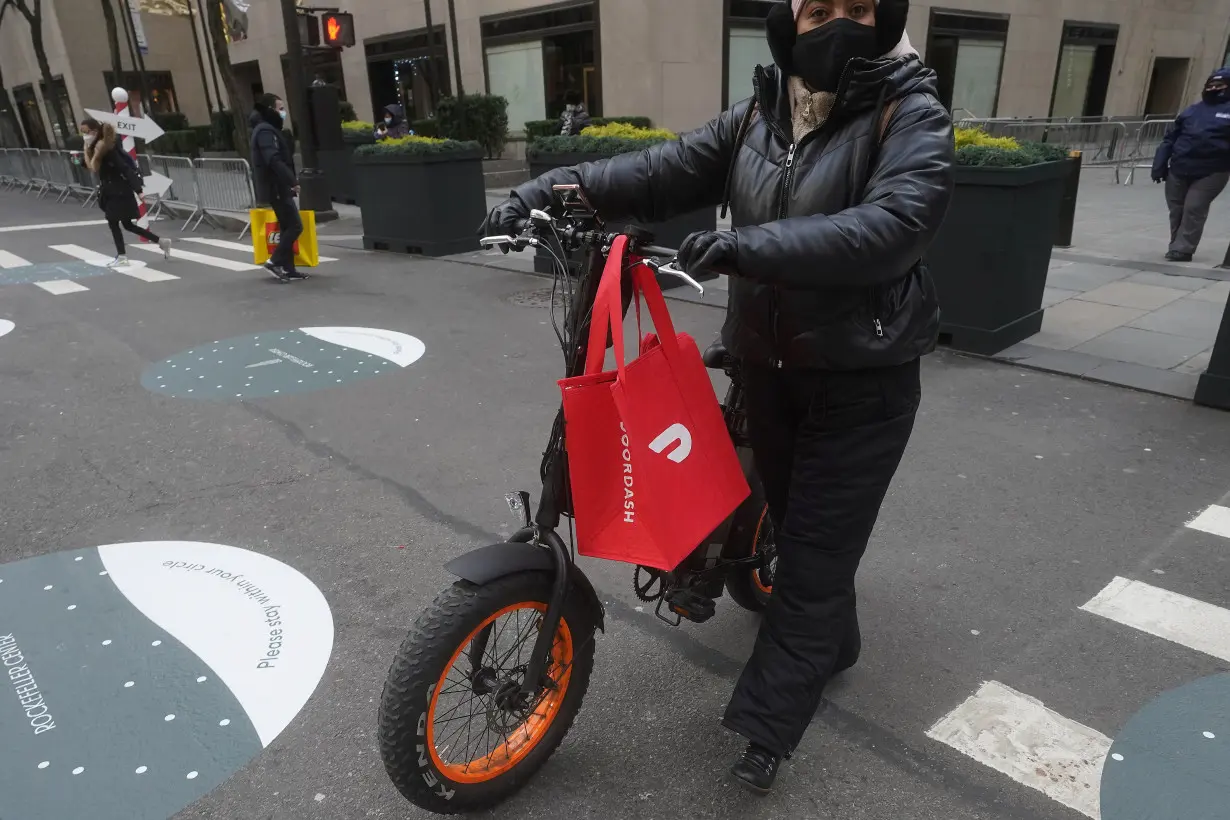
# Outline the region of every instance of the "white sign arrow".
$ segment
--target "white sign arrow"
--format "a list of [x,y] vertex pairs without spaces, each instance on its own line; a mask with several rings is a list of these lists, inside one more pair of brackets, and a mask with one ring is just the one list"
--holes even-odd
[[245,369],[249,369],[266,366],[280,364],[283,360],[279,358],[277,359],[273,359],[260,362],[246,366]]
[[156,172],[144,177],[143,178],[143,195],[159,197],[163,195],[171,186],[174,182],[169,178]]
[[110,123],[121,137],[130,136],[143,140],[148,143],[153,141],[162,136],[165,132],[155,121],[145,116],[137,118],[126,116],[121,116],[114,113],[90,109],[86,109],[86,114],[100,122]]

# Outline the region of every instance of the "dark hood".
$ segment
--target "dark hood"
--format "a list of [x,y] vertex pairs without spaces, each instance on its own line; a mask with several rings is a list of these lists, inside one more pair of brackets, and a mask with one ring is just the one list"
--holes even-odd
[[1205,84],[1207,86],[1211,82],[1218,79],[1230,83],[1230,66],[1216,69],[1208,78]]
[[280,115],[276,110],[270,109],[260,106],[256,106],[250,115],[249,120],[249,124],[253,128],[262,123],[267,124],[280,131],[284,129],[284,123]]
[[399,104],[392,104],[384,107],[383,111],[391,115],[393,120],[393,125],[397,125],[404,121],[404,108]]
[[[894,59],[882,58],[874,61],[852,60],[837,93],[838,99],[830,116],[838,119],[874,108],[880,101],[882,93],[885,102],[913,93],[925,93],[938,97],[937,76],[933,70],[923,65],[917,55],[911,54]],[[787,83],[789,77],[775,65],[765,67],[757,66],[754,79],[756,98],[762,110],[789,134],[791,119],[790,98]]]

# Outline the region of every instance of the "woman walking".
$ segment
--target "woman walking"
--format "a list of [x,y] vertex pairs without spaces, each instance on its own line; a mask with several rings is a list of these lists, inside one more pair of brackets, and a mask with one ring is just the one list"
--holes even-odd
[[921,396],[920,357],[935,348],[939,324],[936,291],[922,259],[944,219],[954,187],[955,152],[951,117],[937,98],[937,75],[921,63],[904,32],[909,0],[794,0],[775,4],[766,22],[775,66],[755,69],[755,95],[694,132],[639,152],[549,172],[517,188],[488,218],[485,234],[506,234],[533,209],[551,207],[553,184],[579,183],[605,218],[654,223],[729,200],[733,229],[692,234],[678,251],[685,270],[712,270],[730,274],[730,298],[722,342],[742,364],[749,436],[777,535],[778,564],[772,596],[750,657],[727,707],[723,723],[749,742],[731,771],[739,784],[761,795],[772,787],[780,762],[797,748],[832,676],[857,662],[861,646],[854,580],[883,501],[910,439]]
[[123,267],[129,265],[121,228],[158,245],[167,259],[171,259],[171,239],[162,238],[134,223],[140,217],[137,198],[143,189],[142,179],[134,162],[117,144],[117,135],[113,125],[86,118],[81,124],[85,147],[84,153],[86,165],[99,176],[99,206],[103,210],[115,244],[116,256],[107,267]]

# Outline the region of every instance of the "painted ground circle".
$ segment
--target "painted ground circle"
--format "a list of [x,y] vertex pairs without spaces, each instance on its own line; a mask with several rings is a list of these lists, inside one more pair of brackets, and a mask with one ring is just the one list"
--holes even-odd
[[165,820],[217,787],[268,746],[302,709],[324,673],[333,646],[333,620],[325,598],[308,578],[273,558],[234,547],[196,542],[150,542],[121,544],[49,554],[0,566],[0,697],[0,785],[4,820]]
[[151,391],[175,397],[208,400],[242,400],[303,393],[331,388],[409,367],[425,354],[425,345],[418,339],[403,333],[381,329],[349,327],[312,327],[268,332],[217,341],[184,352],[148,367],[142,375],[142,385]]
[[1230,673],[1204,678],[1162,694],[1130,719],[1113,743],[1104,765],[1100,796],[1102,820],[1187,820],[1230,817],[1226,799],[1230,792]]
[[6,320],[0,320],[0,337],[3,337],[15,329],[15,325],[13,322]]

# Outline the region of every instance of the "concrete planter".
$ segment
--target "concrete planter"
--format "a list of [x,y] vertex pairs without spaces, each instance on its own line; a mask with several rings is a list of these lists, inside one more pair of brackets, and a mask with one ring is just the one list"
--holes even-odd
[[[654,234],[656,244],[677,248],[691,232],[716,230],[716,207],[703,209],[676,217],[665,222],[641,226]],[[562,153],[554,154],[541,153],[530,156],[530,177],[535,178],[548,171],[561,167],[568,167],[604,158],[603,155]],[[552,259],[544,250],[538,249],[535,256],[535,270],[541,273],[550,273],[552,269]],[[682,283],[676,277],[659,277],[659,284],[664,289],[679,287]],[[607,221],[608,230],[621,231],[628,223]],[[574,270],[581,264],[581,258],[578,254],[569,260],[570,268]],[[715,279],[717,274],[706,274],[695,278],[701,281]]]
[[940,341],[955,349],[986,355],[995,354],[1039,332],[1044,314],[1042,306],[1053,242],[1059,225],[1064,189],[1072,169],[1067,160],[1014,168],[960,166],[956,171],[956,190],[946,219],[925,257],[938,290],[941,309]]
[[362,145],[375,143],[373,138],[359,139],[347,137],[339,148],[318,150],[320,169],[324,172],[332,201],[355,205],[359,204],[353,159],[355,149]]
[[362,219],[365,248],[437,257],[479,249],[477,230],[487,210],[483,184],[482,151],[477,148],[452,152],[429,154],[355,154],[352,161]]

